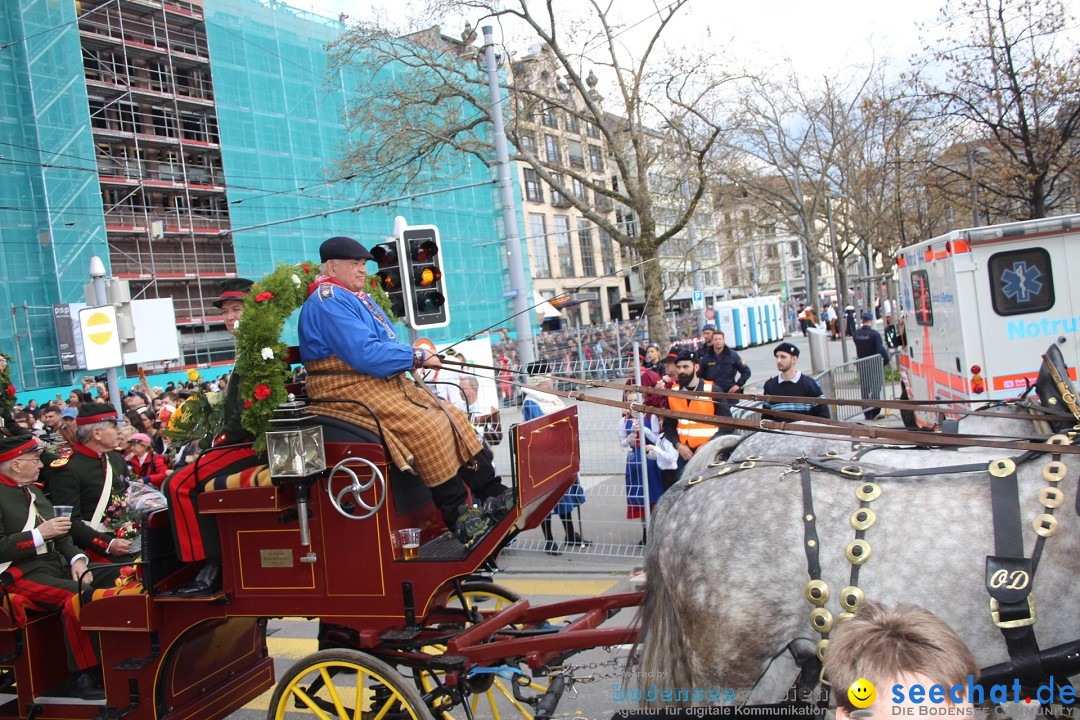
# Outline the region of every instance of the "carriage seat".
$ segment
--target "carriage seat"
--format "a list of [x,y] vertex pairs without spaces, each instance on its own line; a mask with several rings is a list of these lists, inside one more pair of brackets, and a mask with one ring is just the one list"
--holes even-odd
[[[399,514],[410,512],[432,501],[431,493],[415,473],[405,472],[390,464],[388,483],[394,498],[395,506]],[[369,429],[348,422],[334,417],[315,415],[315,422],[323,428],[324,439],[326,443],[368,443],[383,447],[382,439]]]

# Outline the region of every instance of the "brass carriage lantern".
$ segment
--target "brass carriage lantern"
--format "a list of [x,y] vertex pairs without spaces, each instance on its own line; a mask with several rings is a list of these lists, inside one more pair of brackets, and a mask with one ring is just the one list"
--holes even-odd
[[306,412],[307,405],[299,400],[280,404],[271,420],[272,429],[266,433],[266,445],[271,477],[275,484],[289,483],[294,489],[300,535],[300,545],[307,548],[309,552],[300,558],[301,562],[314,563],[318,558],[310,550],[311,542],[307,506],[310,499],[310,489],[315,480],[326,468],[325,444],[322,427],[314,423],[316,417]]
[[320,473],[326,469],[325,445],[322,426],[314,424],[314,416],[305,412],[307,407],[302,401],[284,403],[277,408],[271,422],[272,429],[266,433],[266,445],[271,477],[277,480],[302,478]]

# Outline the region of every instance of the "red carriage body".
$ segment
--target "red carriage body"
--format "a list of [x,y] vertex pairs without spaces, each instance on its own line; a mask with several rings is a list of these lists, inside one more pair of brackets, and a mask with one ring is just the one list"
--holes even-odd
[[[189,580],[197,568],[174,560],[167,510],[149,516],[144,533],[146,595],[122,595],[89,603],[81,611],[84,628],[98,632],[107,698],[103,705],[49,696],[49,689],[63,683],[67,670],[58,659],[64,636],[59,615],[19,615],[15,596],[0,611],[0,665],[10,668],[13,698],[0,706],[0,718],[221,719],[274,685],[274,668],[265,643],[266,618],[297,616],[321,619],[325,633],[320,646],[346,650],[334,672],[356,664],[376,678],[406,667],[417,677],[429,671],[445,689],[423,696],[401,689],[399,705],[424,703],[410,714],[417,719],[450,706],[468,671],[515,661],[536,669],[585,648],[633,641],[635,628],[596,628],[619,608],[637,604],[640,593],[581,600],[532,609],[523,599],[496,613],[473,614],[447,606],[460,584],[520,530],[538,526],[573,482],[579,468],[577,411],[574,407],[516,426],[510,434],[517,506],[470,551],[448,535],[427,491],[414,476],[402,476],[390,467],[382,444],[360,428],[322,417],[328,469],[349,458],[362,458],[378,468],[386,482],[374,484],[357,498],[379,511],[364,519],[348,518],[333,506],[327,488],[340,491],[340,473],[325,472],[312,484],[307,508],[311,546],[302,546],[296,485],[286,483],[203,492],[199,498],[200,511],[217,517],[223,552],[223,589],[211,597],[181,598],[168,593]],[[406,561],[395,539],[397,529],[422,528],[420,558]],[[366,463],[346,462],[360,478],[374,476]],[[548,618],[578,615],[558,628],[545,624]],[[535,628],[532,633],[507,634],[507,628]]]

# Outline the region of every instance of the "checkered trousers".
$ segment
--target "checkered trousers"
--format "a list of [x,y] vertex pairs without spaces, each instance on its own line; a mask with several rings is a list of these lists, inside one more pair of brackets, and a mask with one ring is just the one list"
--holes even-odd
[[483,448],[464,413],[457,408],[437,401],[404,374],[384,379],[359,373],[334,355],[326,359],[305,363],[308,372],[307,391],[312,413],[339,418],[377,433],[376,425],[370,414],[361,406],[334,400],[353,400],[363,402],[377,415],[393,464],[401,469],[414,471],[428,487],[439,485],[457,474],[464,458],[469,460]]

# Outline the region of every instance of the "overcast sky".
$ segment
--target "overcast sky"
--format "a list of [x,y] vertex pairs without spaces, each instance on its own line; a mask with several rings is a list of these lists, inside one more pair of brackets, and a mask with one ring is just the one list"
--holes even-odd
[[[799,70],[809,76],[828,74],[851,65],[866,65],[873,59],[889,58],[896,69],[904,69],[911,54],[921,50],[919,25],[936,26],[943,0],[905,0],[898,2],[871,0],[692,0],[680,13],[681,21],[664,33],[670,38],[683,37],[687,44],[726,49],[729,60],[756,70],[771,66],[790,58]],[[290,4],[334,16],[344,11],[354,20],[363,18],[362,14],[381,11],[398,22],[404,22],[408,17],[404,0],[290,0]],[[652,0],[612,0],[619,16],[632,23],[646,18],[657,10]],[[463,25],[463,18],[452,18],[443,23],[447,34],[458,35]],[[631,46],[635,38],[632,30],[625,38]],[[575,2],[566,2],[568,7],[582,6]],[[642,33],[639,40],[644,43],[647,33]]]

